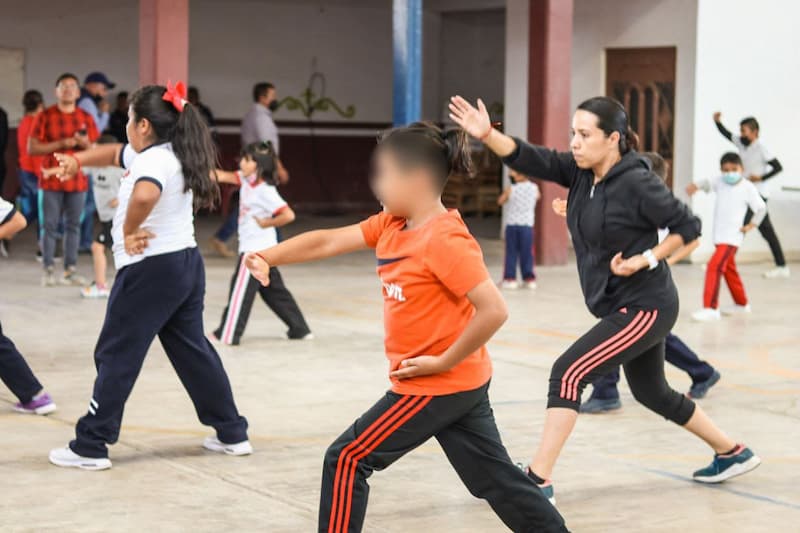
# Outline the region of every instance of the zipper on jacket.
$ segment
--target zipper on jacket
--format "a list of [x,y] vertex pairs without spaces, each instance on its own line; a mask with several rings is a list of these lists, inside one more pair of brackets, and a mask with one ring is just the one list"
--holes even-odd
[[593,184],[590,191],[590,199],[593,199],[595,191],[596,184]]

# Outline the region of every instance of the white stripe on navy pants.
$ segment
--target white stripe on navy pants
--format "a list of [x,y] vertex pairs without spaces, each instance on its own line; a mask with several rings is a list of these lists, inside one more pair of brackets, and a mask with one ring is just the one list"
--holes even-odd
[[213,333],[222,343],[238,345],[246,327],[255,297],[257,292],[266,304],[289,328],[287,333],[289,338],[298,339],[306,336],[310,330],[293,296],[285,286],[281,275],[277,268],[271,268],[269,275],[269,285],[265,287],[252,277],[245,265],[245,254],[239,257],[236,270],[232,277],[228,304],[223,312],[220,325]]
[[106,457],[108,453],[106,445],[116,443],[119,434],[125,403],[134,385],[152,341],[158,336],[165,351],[194,405],[201,423],[215,428],[218,440],[227,443],[236,443],[247,439],[247,421],[237,411],[228,377],[218,355],[205,336],[202,317],[205,286],[205,275],[203,261],[197,248],[189,248],[181,251],[148,257],[142,261],[122,268],[118,273],[109,298],[105,320],[95,351],[97,375],[88,413],[78,421],[75,438],[69,446],[77,454],[88,457]]

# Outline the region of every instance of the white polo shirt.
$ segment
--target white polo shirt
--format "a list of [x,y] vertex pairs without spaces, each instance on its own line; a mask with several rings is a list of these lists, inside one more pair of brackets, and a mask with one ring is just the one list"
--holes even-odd
[[[771,167],[767,162],[775,158],[758,138],[747,146],[742,143],[739,136],[733,135],[731,140],[737,148],[742,161],[745,178],[754,175],[762,176],[770,171]],[[759,181],[755,185],[762,197],[769,198],[770,186],[769,181]]]
[[240,206],[238,230],[239,238],[239,254],[258,251],[277,245],[277,235],[275,227],[262,228],[255,219],[272,218],[288,207],[287,203],[280,195],[275,187],[264,182],[252,184],[246,179],[242,179],[240,174],[241,187],[240,192]]
[[725,244],[740,247],[743,241],[744,235],[741,230],[748,207],[754,212],[752,222],[758,226],[766,214],[766,205],[754,184],[744,177],[736,185],[730,185],[724,182],[720,176],[710,180],[705,180],[697,185],[707,192],[716,192],[716,197],[713,224],[713,244]]
[[[121,181],[118,196],[119,204],[113,220],[112,234],[115,265],[118,270],[125,266],[141,261],[147,257],[174,252],[197,246],[194,234],[193,192],[184,190],[184,179],[180,163],[173,152],[170,143],[149,146],[138,155],[128,144],[124,147],[121,157],[122,168],[127,169]],[[161,195],[150,213],[141,226],[156,235],[142,254],[131,256],[125,251],[124,245],[123,228],[130,198],[136,183],[141,180],[151,181],[161,189]]]

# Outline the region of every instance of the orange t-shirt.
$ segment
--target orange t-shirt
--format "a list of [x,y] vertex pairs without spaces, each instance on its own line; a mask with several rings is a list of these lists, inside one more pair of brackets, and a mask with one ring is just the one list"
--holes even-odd
[[[405,230],[406,220],[384,212],[371,217],[360,224],[367,245],[375,249],[378,263],[377,271],[383,285],[385,336],[385,351],[390,363],[390,372],[398,369],[402,360],[421,355],[440,355],[454,343],[474,315],[474,308],[466,296],[469,291],[490,277],[485,265],[480,247],[470,233],[457,211],[451,210],[414,229]],[[392,379],[392,391],[401,394],[426,395],[443,395],[475,389],[488,382],[492,373],[491,362],[485,345],[461,361],[458,365],[443,373],[400,380]]]

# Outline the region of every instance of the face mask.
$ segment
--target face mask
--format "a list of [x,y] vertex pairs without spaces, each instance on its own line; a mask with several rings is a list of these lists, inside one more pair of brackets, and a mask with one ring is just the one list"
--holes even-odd
[[746,137],[742,136],[740,138],[740,142],[745,146],[749,146],[751,143],[750,139]]
[[276,111],[279,106],[279,104],[277,100],[273,100],[268,106],[268,109],[273,112]]
[[742,178],[741,173],[737,172],[727,172],[722,174],[722,178],[724,182],[730,185],[734,185],[738,183]]

